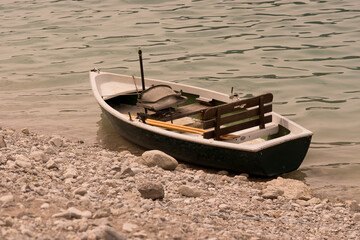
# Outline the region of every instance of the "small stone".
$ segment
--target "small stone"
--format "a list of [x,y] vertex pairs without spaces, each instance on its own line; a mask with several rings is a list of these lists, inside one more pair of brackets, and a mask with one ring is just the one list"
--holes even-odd
[[131,232],[135,229],[139,227],[135,224],[129,223],[124,223],[122,227],[123,230],[127,232]]
[[9,195],[1,196],[0,198],[0,202],[5,203],[6,203],[10,202],[14,200],[14,198],[12,194],[7,194]]
[[307,201],[298,199],[298,200],[295,201],[301,206],[304,206],[305,207],[310,205],[311,204]]
[[5,218],[4,224],[6,227],[10,227],[13,226],[13,219],[11,217],[6,217],[8,218]]
[[40,161],[45,162],[47,161],[47,158],[43,151],[34,151],[30,153],[30,157],[36,161]]
[[226,204],[221,204],[217,207],[219,207],[219,209],[224,210],[224,209],[228,209],[230,207]]
[[30,133],[29,129],[25,128],[21,129],[21,132],[26,135],[29,135]]
[[240,174],[242,175],[236,175],[235,178],[240,180],[241,181],[248,181],[248,176],[244,175]]
[[135,175],[134,171],[130,168],[126,168],[121,174],[120,176],[121,178],[125,178],[131,176],[135,176]]
[[20,155],[16,157],[15,165],[16,165],[23,168],[31,168],[32,166],[32,165],[29,159],[24,156]]
[[42,209],[47,209],[51,206],[47,203],[44,203],[39,207]]
[[142,184],[138,187],[138,190],[143,198],[148,199],[156,200],[157,199],[163,199],[164,197],[164,189],[162,185],[158,183],[147,182]]
[[29,184],[23,184],[21,187],[21,192],[25,193],[33,191],[33,190]]
[[113,165],[115,166],[112,166],[111,170],[118,172],[122,171],[121,170],[121,166],[117,165]]
[[54,159],[53,159],[55,163],[60,164],[64,163],[64,159],[62,158],[56,158]]
[[182,195],[188,197],[199,197],[201,195],[200,191],[199,191],[195,188],[184,185],[178,188],[178,192]]
[[109,217],[111,213],[110,210],[101,210],[97,211],[93,216],[93,219],[97,219],[102,218]]
[[324,204],[323,203],[319,203],[321,204],[318,204],[314,206],[314,210],[318,210],[324,208]]
[[350,210],[354,212],[360,212],[360,207],[358,203],[356,202],[358,201],[351,201],[350,205],[349,206]]
[[7,158],[6,160],[5,155],[4,157],[0,151],[0,165],[5,165],[7,162]]
[[312,199],[308,200],[308,203],[311,205],[316,205],[321,203],[321,200],[318,198],[310,198]]
[[259,196],[255,195],[251,197],[252,200],[257,201],[263,201],[263,198]]
[[219,175],[221,176],[220,181],[223,182],[228,182],[228,183],[232,181],[232,177],[231,179],[228,175]]
[[263,192],[262,197],[265,199],[277,199],[278,197],[283,195],[284,194],[284,190],[283,192],[282,190],[271,187],[267,187]]
[[142,154],[142,157],[144,164],[150,167],[157,166],[165,170],[174,170],[178,165],[178,163],[176,159],[158,150],[150,150],[152,151],[147,151]]
[[6,157],[7,160],[10,161],[16,161],[16,157],[18,157],[11,154],[8,154]]
[[40,224],[42,223],[42,218],[40,217],[36,217],[34,220],[35,223],[39,225]]
[[56,154],[56,150],[51,146],[47,146],[46,148],[45,146],[44,152],[47,154],[51,154],[52,155]]
[[217,174],[220,175],[225,175],[225,176],[229,175],[229,172],[225,170],[220,170],[222,171],[218,171]]
[[355,213],[353,216],[353,220],[356,221],[360,221],[360,213]]
[[63,139],[57,136],[52,138],[51,138],[49,142],[52,146],[59,147],[63,146]]
[[78,195],[83,196],[87,193],[87,190],[84,188],[81,187],[77,189],[74,191],[74,194]]
[[77,177],[78,173],[77,173],[76,169],[71,167],[71,168],[66,169],[63,175],[64,178],[73,178]]
[[133,235],[134,237],[142,239],[146,239],[147,237],[147,235],[145,231],[143,230],[141,230],[141,231],[133,233]]
[[21,225],[20,228],[21,234],[26,235],[28,237],[32,237],[32,233],[31,232],[28,228],[23,225]]
[[89,226],[88,222],[87,224],[87,219],[86,221],[80,221],[78,224],[78,228],[79,226],[78,230],[79,232],[83,232],[87,230]]
[[105,240],[126,240],[126,236],[125,238],[121,233],[117,232],[114,228],[107,226],[102,226],[102,238]]
[[4,148],[7,147],[5,140],[3,136],[0,136],[0,148]]
[[30,132],[27,128],[23,128],[21,131],[23,134],[28,135],[30,134]]
[[81,211],[73,207],[70,207],[69,209],[63,212],[59,213],[53,215],[53,217],[61,217],[67,219],[75,219],[86,218],[90,218],[92,214],[91,213],[90,211]]
[[57,166],[55,162],[51,159],[52,160],[49,160],[46,164],[46,168],[48,169],[52,169],[57,168]]

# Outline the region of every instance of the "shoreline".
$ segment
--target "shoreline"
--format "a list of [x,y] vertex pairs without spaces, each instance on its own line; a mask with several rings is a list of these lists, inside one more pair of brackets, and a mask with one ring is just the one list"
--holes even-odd
[[360,239],[360,205],[355,201],[320,198],[303,182],[291,179],[279,178],[265,182],[251,181],[246,174],[232,176],[226,171],[205,171],[192,168],[185,164],[179,164],[171,160],[172,168],[167,168],[155,160],[156,156],[146,157],[146,152],[140,158],[127,151],[118,152],[105,149],[95,143],[87,144],[80,140],[34,133],[25,128],[19,131],[0,127],[0,213],[0,238],[9,239],[45,239],[49,238],[68,239],[288,239],[318,239],[323,238],[334,239]]

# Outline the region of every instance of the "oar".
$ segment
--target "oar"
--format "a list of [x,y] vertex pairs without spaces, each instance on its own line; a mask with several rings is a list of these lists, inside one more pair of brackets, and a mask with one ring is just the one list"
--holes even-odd
[[[166,122],[164,122],[152,119],[147,119],[146,118],[145,123],[150,125],[179,131],[192,133],[202,135],[207,131],[202,129],[197,128],[180,125]],[[224,140],[228,140],[240,137],[241,136],[231,134],[227,134],[220,137],[220,138]],[[136,119],[136,116],[133,116],[124,114],[124,115],[129,116],[130,119]]]
[[[147,119],[146,118],[145,123],[154,126],[156,126],[165,128],[175,130],[186,132],[193,133],[201,135],[206,131],[202,129],[185,126],[171,123],[164,122],[152,119]],[[137,117],[135,116],[131,116],[131,118],[135,119]],[[123,114],[127,116],[129,115]]]
[[146,119],[146,121],[145,122],[150,125],[155,126],[161,127],[169,129],[175,130],[192,133],[202,135],[205,131],[206,130],[195,128],[189,127],[181,125],[174,124],[162,122],[150,119]]
[[[202,135],[206,132],[206,130],[180,125],[175,124],[171,123],[164,122],[151,119],[146,119],[145,122],[146,123],[150,125],[155,126],[161,127],[174,130],[192,133]],[[229,140],[240,137],[241,136],[231,134],[228,134],[220,136],[221,139],[225,140]]]

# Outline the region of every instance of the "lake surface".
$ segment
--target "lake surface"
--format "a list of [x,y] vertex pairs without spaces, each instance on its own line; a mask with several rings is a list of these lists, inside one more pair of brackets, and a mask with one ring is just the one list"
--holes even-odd
[[82,139],[88,142],[96,141],[111,149],[130,149],[136,153],[142,150],[118,136],[103,117],[91,93],[87,71],[95,67],[105,71],[140,76],[137,47],[142,45],[146,77],[183,83],[229,93],[232,86],[242,97],[270,92],[274,94],[274,110],[314,132],[313,140],[309,152],[300,169],[288,176],[303,180],[321,194],[360,200],[360,4],[359,0],[263,1],[202,1],[198,0],[188,1],[130,1],[100,0],[74,1],[66,0],[18,1],[2,0],[0,4],[0,70],[0,126],[19,128],[25,127],[45,134],[57,134]]

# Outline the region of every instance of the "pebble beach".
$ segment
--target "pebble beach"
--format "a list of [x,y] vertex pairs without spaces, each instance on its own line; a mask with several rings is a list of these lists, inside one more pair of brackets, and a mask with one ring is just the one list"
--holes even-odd
[[41,135],[26,129],[0,128],[0,239],[112,239],[266,239],[360,239],[360,206],[355,200],[331,199],[319,195],[301,181],[282,177],[262,181],[251,179],[246,173],[238,175],[221,170],[198,169],[180,162],[159,151],[147,151],[138,157],[128,151],[119,152],[107,150],[96,144],[88,144],[80,140],[72,140],[56,135]]

